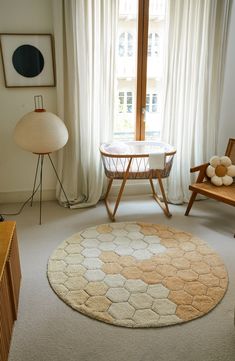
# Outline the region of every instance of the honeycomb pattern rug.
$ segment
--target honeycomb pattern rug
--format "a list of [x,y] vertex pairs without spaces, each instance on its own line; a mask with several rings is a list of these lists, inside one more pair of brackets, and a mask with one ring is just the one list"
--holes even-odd
[[227,271],[220,257],[200,239],[188,233],[163,225],[132,222],[130,223],[119,223],[105,224],[85,229],[64,241],[54,252],[51,256],[48,263],[48,277],[51,287],[62,300],[76,310],[91,317],[111,324],[128,327],[156,327],[176,324],[188,321],[203,316],[216,306],[223,297],[226,291],[228,283]]

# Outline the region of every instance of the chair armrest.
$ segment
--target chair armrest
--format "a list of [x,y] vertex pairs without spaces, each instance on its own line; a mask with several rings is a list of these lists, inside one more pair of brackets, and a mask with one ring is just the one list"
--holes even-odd
[[209,164],[210,163],[206,163],[202,164],[198,166],[191,168],[190,169],[191,174],[193,172],[200,171],[206,169]]
[[204,180],[205,176],[207,178],[206,174],[206,170],[209,164],[210,163],[205,163],[203,164],[202,164],[198,166],[191,168],[190,171],[192,173],[198,171],[199,171],[199,174],[197,178],[196,183],[200,183]]

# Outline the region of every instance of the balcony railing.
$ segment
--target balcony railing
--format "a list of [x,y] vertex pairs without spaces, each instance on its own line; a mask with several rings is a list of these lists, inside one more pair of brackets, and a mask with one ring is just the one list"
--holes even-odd
[[[126,141],[131,141],[135,139],[135,133],[133,132],[123,131],[119,131],[121,132],[114,132],[114,138],[115,140]],[[161,135],[160,131],[146,131],[146,136],[145,136],[147,140],[160,140],[160,135]]]

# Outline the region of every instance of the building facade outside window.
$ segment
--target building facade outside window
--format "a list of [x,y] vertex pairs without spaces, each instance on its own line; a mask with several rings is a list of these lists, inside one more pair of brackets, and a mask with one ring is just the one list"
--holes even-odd
[[146,111],[150,113],[156,113],[157,111],[157,94],[155,93],[151,94],[147,93],[146,96]]
[[120,92],[119,93],[119,113],[132,113],[133,109],[133,93],[130,91],[122,91]]
[[133,37],[131,33],[127,32],[124,32],[120,34],[119,39],[119,56],[122,57],[129,57],[133,56]]
[[159,53],[159,36],[158,34],[154,32],[155,33],[150,33],[148,36],[148,56],[153,56],[153,57],[158,55]]

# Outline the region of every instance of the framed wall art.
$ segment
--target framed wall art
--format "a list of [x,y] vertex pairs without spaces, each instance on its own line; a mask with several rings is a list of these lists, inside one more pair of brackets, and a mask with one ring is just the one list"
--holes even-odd
[[5,85],[7,87],[32,87],[55,86],[54,62],[52,42],[52,36],[49,34],[0,34],[1,46],[1,50],[3,66]]

